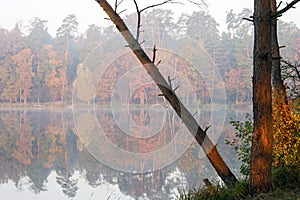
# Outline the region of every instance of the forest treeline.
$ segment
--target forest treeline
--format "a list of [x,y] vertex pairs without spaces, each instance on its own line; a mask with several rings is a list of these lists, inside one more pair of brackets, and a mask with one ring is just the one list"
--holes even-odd
[[[23,103],[70,102],[72,98],[73,84],[76,79],[79,68],[91,51],[118,31],[112,26],[106,27],[98,27],[92,24],[84,33],[78,33],[78,22],[75,15],[70,14],[63,19],[62,23],[57,29],[56,36],[51,36],[47,30],[47,21],[39,18],[32,19],[26,34],[21,31],[18,24],[11,30],[0,29],[0,103]],[[144,27],[150,24],[159,27],[169,38],[177,38],[183,36],[189,36],[205,49],[217,67],[225,83],[227,98],[227,103],[251,102],[252,96],[251,78],[252,74],[253,30],[252,24],[242,18],[252,16],[252,11],[244,8],[241,13],[228,12],[226,17],[227,29],[221,33],[218,30],[218,25],[215,19],[205,11],[194,12],[189,15],[184,13],[176,20],[171,10],[156,9],[144,14]],[[282,57],[291,64],[299,63],[300,43],[300,29],[293,23],[279,21],[278,25],[280,45],[285,46],[282,50]],[[130,27],[136,27],[136,19],[134,15],[129,15],[125,18]],[[104,91],[97,93],[97,101],[104,101],[110,98]]]

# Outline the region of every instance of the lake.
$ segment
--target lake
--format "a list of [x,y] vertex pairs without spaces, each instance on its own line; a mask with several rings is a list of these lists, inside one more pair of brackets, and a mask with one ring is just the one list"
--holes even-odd
[[[176,199],[180,191],[196,188],[203,184],[202,179],[207,178],[218,183],[219,178],[200,148],[189,134],[180,120],[170,108],[163,108],[158,105],[150,108],[139,107],[123,109],[116,108],[70,109],[62,109],[4,110],[0,111],[0,196],[6,199],[40,200],[67,199],[165,199]],[[213,140],[222,156],[234,173],[238,175],[240,163],[231,147],[225,144],[225,140],[233,137],[233,130],[229,123],[230,119],[242,120],[247,112],[252,111],[247,107],[222,110],[215,107],[212,112],[210,108],[201,108],[195,116],[203,127],[211,125],[208,131],[209,137]]]

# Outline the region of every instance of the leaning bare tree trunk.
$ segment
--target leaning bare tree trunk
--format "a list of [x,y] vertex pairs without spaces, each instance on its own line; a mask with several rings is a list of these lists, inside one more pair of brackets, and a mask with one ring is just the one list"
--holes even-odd
[[162,94],[168,101],[190,132],[194,136],[196,140],[202,147],[208,158],[220,177],[224,182],[227,186],[234,184],[237,180],[233,173],[230,170],[218,152],[216,147],[207,136],[205,131],[199,126],[197,122],[192,115],[182,103],[176,95],[174,91],[159,71],[157,67],[150,59],[143,49],[141,47],[138,41],[133,36],[122,19],[120,17],[112,8],[109,3],[105,0],[96,0],[106,13],[122,35],[137,58],[162,92]]
[[271,14],[271,0],[255,0],[254,7],[254,42],[254,63],[253,86],[253,103],[254,125],[254,131],[252,139],[251,157],[250,166],[250,178],[251,192],[253,193],[268,192],[271,187],[271,174],[272,152],[272,121],[271,80],[272,60],[271,29],[272,25]]

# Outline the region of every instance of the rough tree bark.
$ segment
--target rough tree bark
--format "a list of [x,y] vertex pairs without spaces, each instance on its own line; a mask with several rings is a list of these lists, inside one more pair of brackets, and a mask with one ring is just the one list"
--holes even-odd
[[[282,9],[277,11],[276,1],[272,0],[254,0],[254,14],[253,18],[254,28],[254,52],[253,61],[254,65],[253,76],[253,104],[254,126],[254,131],[252,141],[250,167],[250,185],[252,194],[263,192],[268,192],[271,188],[271,177],[272,155],[272,141],[273,137],[272,128],[272,94],[271,85],[272,63],[275,68],[277,83],[279,83],[280,63],[276,63],[276,55],[279,61],[279,51],[277,37],[277,28],[276,21],[283,13],[287,11],[300,1],[300,0],[295,0],[288,4]],[[279,88],[280,86],[275,86]]]
[[[273,98],[277,106],[281,107],[281,104],[287,104],[287,97],[286,92],[281,74],[281,58],[279,46],[278,42],[277,29],[277,18],[272,19],[272,33],[271,37],[272,45],[272,59],[273,57],[272,66],[272,74],[273,94]],[[277,4],[276,0],[271,0],[271,8],[273,14],[277,11]]]
[[167,99],[170,104],[199,144],[203,149],[211,163],[225,184],[229,186],[237,182],[237,180],[233,173],[230,170],[218,152],[216,147],[208,137],[206,133],[199,125],[192,115],[182,103],[176,95],[174,90],[168,82],[167,82],[159,71],[156,65],[151,60],[139,44],[138,40],[134,38],[132,34],[129,30],[124,22],[120,17],[114,10],[106,0],[95,0],[103,9],[112,21],[116,26],[119,31],[128,44],[132,51],[156,84],[161,91],[163,96]]
[[252,193],[268,192],[271,187],[271,174],[272,152],[272,102],[271,81],[272,59],[271,28],[272,28],[271,9],[271,0],[254,0],[254,14],[253,18],[254,26],[254,52],[253,61],[254,65],[253,76],[253,104],[254,126],[254,131],[252,139],[250,170],[250,184]]

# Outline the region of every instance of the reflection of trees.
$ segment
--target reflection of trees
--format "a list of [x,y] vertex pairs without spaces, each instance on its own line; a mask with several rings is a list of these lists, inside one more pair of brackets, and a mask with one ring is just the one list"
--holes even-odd
[[[53,114],[51,118],[48,112],[46,116],[42,114],[35,115],[30,112],[17,112],[10,111],[12,112],[4,112],[0,113],[0,124],[1,128],[0,135],[0,159],[1,163],[0,168],[0,178],[1,183],[6,183],[11,179],[18,187],[20,179],[27,176],[29,179],[30,189],[36,193],[47,190],[46,185],[46,181],[50,173],[54,166],[62,170],[73,168],[76,158],[76,138],[70,127],[70,115],[65,116],[58,113]],[[69,195],[73,194],[76,188],[72,179],[67,182],[71,187],[65,192]],[[61,182],[68,180],[69,176],[68,173]],[[44,120],[39,120],[41,118]]]
[[[29,189],[35,193],[39,193],[47,190],[47,178],[52,171],[56,171],[57,176],[56,181],[60,186],[64,194],[69,198],[74,198],[78,191],[78,173],[87,181],[89,185],[95,188],[100,187],[106,184],[113,185],[118,185],[121,192],[134,198],[163,199],[169,199],[174,196],[174,192],[181,188],[190,189],[202,183],[202,178],[208,178],[212,179],[215,175],[208,166],[206,159],[198,159],[199,150],[193,144],[186,153],[177,161],[173,165],[151,173],[139,174],[122,173],[105,166],[89,154],[89,152],[83,147],[78,145],[80,142],[72,130],[73,129],[71,125],[72,117],[71,113],[65,112],[54,112],[50,114],[44,111],[23,113],[25,112],[11,111],[13,112],[0,112],[0,183],[5,184],[12,180],[18,188],[21,187],[20,180],[26,177],[29,179]],[[166,124],[162,127],[159,137],[148,138],[139,141],[124,134],[124,137],[121,135],[112,115],[107,112],[102,118],[98,118],[103,129],[107,131],[109,139],[119,145],[120,148],[142,152],[148,152],[163,145],[169,143],[177,132],[181,122],[173,118],[172,113],[167,112]],[[138,111],[131,110],[137,124],[147,125],[146,119],[149,114],[142,108]],[[206,118],[212,114],[210,113],[201,112],[200,117]],[[224,151],[225,157],[234,160],[230,154]],[[159,116],[153,115],[150,120],[155,120]],[[228,117],[235,118],[235,112]],[[129,166],[131,161],[129,159],[125,164]],[[207,121],[202,120],[209,124],[209,118]],[[228,134],[225,139],[230,139]],[[222,136],[219,140],[225,140]],[[20,147],[21,143],[26,147]],[[120,165],[125,163],[119,161]],[[196,178],[195,174],[200,174]],[[92,141],[96,138],[90,138]]]
[[87,183],[93,187],[96,187],[102,184],[103,182],[103,177],[101,173],[102,171],[102,164],[88,153],[86,150],[83,150],[81,154],[79,155],[80,169],[82,174],[84,174],[85,179],[89,182]]
[[169,166],[169,167],[162,169],[156,171],[151,173],[138,174],[124,173],[120,173],[117,178],[119,187],[122,193],[131,196],[136,199],[142,198],[153,199],[169,199],[173,196],[174,191],[177,191],[179,184],[178,177],[174,176],[174,171],[176,171],[175,166]]
[[31,123],[29,118],[26,114],[26,111],[25,113],[21,113],[19,116],[19,127],[18,125],[19,136],[15,143],[16,143],[16,148],[12,154],[12,157],[16,159],[20,162],[26,165],[32,164],[31,163],[33,157],[32,150],[32,143],[34,139],[34,137],[32,135],[32,130]]
[[18,141],[19,135],[18,126],[19,122],[18,115],[15,113],[12,112],[8,113],[1,113],[1,126],[3,126],[3,128],[1,128],[1,133],[0,131],[1,137],[0,144],[1,152],[9,158],[11,158],[13,153],[16,148],[17,150],[16,143],[17,139]]
[[71,198],[75,197],[78,189],[77,182],[78,184],[78,179],[72,178],[72,172],[70,171],[57,171],[57,175],[56,180],[57,182],[62,188],[63,193],[70,198]]
[[14,182],[17,187],[19,183],[22,177],[26,176],[25,166],[18,162],[17,160],[11,159],[11,157],[7,157],[1,153],[0,156],[0,182],[3,183],[8,183],[9,179],[10,180]]
[[49,170],[51,169],[46,169],[46,168],[36,161],[35,160],[27,169],[27,176],[29,177],[30,183],[30,189],[33,190],[34,193],[39,193],[43,191],[47,191],[46,182],[47,184],[47,179],[51,171]]
[[77,151],[76,147],[77,147],[76,137],[73,132],[71,128],[66,120],[64,113],[62,111],[60,118],[60,124],[62,128],[61,136],[58,142],[58,146],[62,147],[62,152],[59,154],[57,154],[56,165],[56,171],[57,175],[56,179],[58,184],[61,185],[64,194],[69,197],[71,198],[75,197],[78,189],[77,182],[79,181],[71,176],[74,174],[74,167],[76,163],[77,155]]

